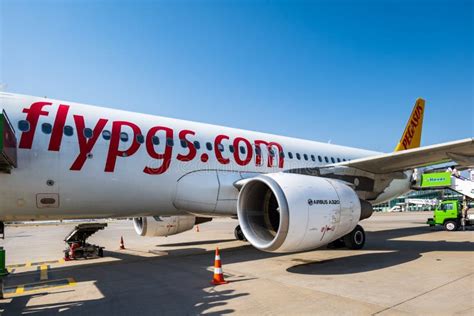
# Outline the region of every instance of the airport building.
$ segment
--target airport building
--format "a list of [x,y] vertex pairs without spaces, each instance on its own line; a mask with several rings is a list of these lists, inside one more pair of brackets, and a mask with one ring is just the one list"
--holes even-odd
[[374,206],[374,210],[379,212],[406,211],[430,211],[434,209],[438,202],[444,199],[461,199],[464,197],[460,194],[450,189],[444,189],[442,190],[434,190],[412,191],[407,194],[391,200],[388,202]]

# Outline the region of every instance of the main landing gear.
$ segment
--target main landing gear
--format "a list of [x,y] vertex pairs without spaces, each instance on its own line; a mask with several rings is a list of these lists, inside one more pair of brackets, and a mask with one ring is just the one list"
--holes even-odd
[[344,248],[344,247],[353,250],[358,250],[363,248],[365,244],[366,238],[364,229],[358,224],[353,231],[339,239],[332,242],[327,246],[329,249]]
[[238,227],[237,225],[234,231],[234,235],[237,240],[243,241],[247,241],[247,240],[244,235],[240,226],[239,224]]

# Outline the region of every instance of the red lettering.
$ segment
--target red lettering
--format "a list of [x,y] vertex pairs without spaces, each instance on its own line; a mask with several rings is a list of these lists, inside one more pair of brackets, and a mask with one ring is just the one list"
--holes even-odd
[[166,135],[165,140],[169,138],[173,139],[173,130],[167,127],[160,126],[156,126],[151,128],[148,133],[146,139],[146,145],[147,151],[150,156],[155,159],[162,159],[163,161],[162,165],[158,168],[146,167],[144,168],[143,172],[152,175],[156,175],[161,174],[167,171],[170,166],[171,162],[172,151],[172,147],[165,144],[165,149],[164,153],[156,153],[153,142],[153,138],[158,131],[165,131]]
[[223,148],[223,145],[221,144],[222,140],[227,139],[229,139],[229,137],[225,135],[218,135],[215,140],[214,143],[214,149],[217,160],[222,164],[229,164],[230,162],[231,161],[227,158],[225,158],[223,157],[219,147]]
[[[237,164],[244,166],[248,164],[251,160],[253,153],[252,146],[250,142],[246,139],[241,137],[238,137],[234,139],[233,144],[235,150],[234,151],[234,158]],[[246,153],[246,157],[242,160],[239,153],[240,152],[240,148],[239,146],[240,142],[244,142],[247,148]]]
[[[112,127],[111,138],[105,168],[105,172],[114,172],[115,168],[117,157],[127,157],[131,156],[137,152],[141,144],[136,140],[137,135],[141,134],[140,128],[136,125],[130,122],[122,121],[114,121]],[[133,132],[131,139],[131,144],[129,148],[125,150],[119,150],[121,135],[122,126],[127,126],[131,128]]]
[[58,109],[54,123],[50,141],[48,150],[53,151],[59,151],[63,135],[63,132],[66,120],[67,115],[69,110],[69,106],[65,105],[60,105]]
[[26,120],[30,123],[30,127],[29,131],[23,132],[20,139],[19,148],[31,149],[34,136],[38,122],[40,116],[48,116],[48,112],[42,110],[44,106],[49,106],[53,104],[50,102],[36,102],[31,105],[29,109],[27,108],[23,109],[23,113],[27,113]]
[[88,139],[85,137],[84,132],[85,126],[84,117],[79,115],[73,115],[76,127],[80,152],[79,153],[76,159],[70,168],[70,170],[77,171],[81,170],[87,158],[87,156],[91,151],[105,126],[108,120],[106,119],[99,119],[99,120],[94,128],[92,138]]
[[[256,147],[261,148],[260,145],[265,145],[265,146],[268,150],[268,161],[267,166],[272,168],[273,164],[274,156],[278,155],[278,166],[279,168],[283,168],[284,164],[284,159],[282,154],[283,150],[282,146],[279,144],[275,142],[268,142],[261,140],[256,140],[255,143]],[[261,165],[262,156],[261,153],[261,149],[257,151],[256,156],[256,164],[257,166]],[[278,151],[278,153],[275,152],[272,147],[276,147]]]
[[178,154],[177,157],[178,160],[186,162],[194,159],[196,155],[196,149],[193,142],[190,141],[186,139],[186,135],[195,135],[195,132],[194,132],[190,130],[184,130],[180,131],[179,136],[180,141],[184,140],[187,144],[187,149],[188,147],[189,151],[187,155]]

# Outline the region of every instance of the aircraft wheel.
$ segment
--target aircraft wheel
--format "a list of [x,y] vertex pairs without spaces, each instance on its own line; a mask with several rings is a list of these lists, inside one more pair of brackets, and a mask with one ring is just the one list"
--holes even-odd
[[448,231],[455,231],[457,230],[459,225],[458,224],[456,221],[449,220],[444,223],[445,230],[446,229]]
[[338,249],[346,247],[343,239],[338,239],[328,244],[327,247],[329,249]]
[[246,241],[247,241],[247,240],[244,235],[240,226],[239,224],[238,227],[237,225],[234,231],[234,235],[237,240]]
[[366,237],[365,236],[365,232],[363,228],[359,225],[357,225],[352,232],[351,232],[343,237],[344,243],[347,249],[356,250],[362,249],[365,244]]

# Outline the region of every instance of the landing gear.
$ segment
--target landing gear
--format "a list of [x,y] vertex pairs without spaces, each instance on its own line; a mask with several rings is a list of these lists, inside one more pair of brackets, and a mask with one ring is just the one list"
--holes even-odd
[[365,243],[365,233],[363,228],[358,224],[353,231],[343,237],[332,242],[327,245],[327,249],[338,249],[345,248],[353,250],[357,250],[362,249]]
[[353,250],[358,250],[363,248],[366,239],[364,229],[359,225],[357,225],[352,232],[351,232],[343,237],[343,240],[346,248]]
[[246,241],[247,241],[247,240],[244,235],[240,226],[239,224],[238,227],[237,225],[234,231],[234,235],[237,240]]

